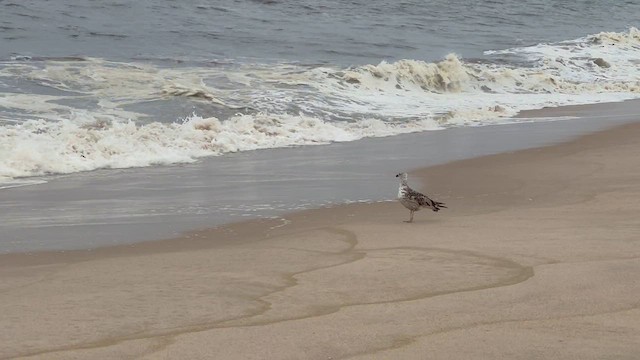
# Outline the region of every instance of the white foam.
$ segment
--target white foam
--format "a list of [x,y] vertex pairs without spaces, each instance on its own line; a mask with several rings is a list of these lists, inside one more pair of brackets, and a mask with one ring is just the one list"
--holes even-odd
[[498,108],[503,109],[501,117],[510,116],[520,110],[571,104],[582,104],[607,101],[618,101],[637,97],[640,93],[640,68],[637,60],[640,56],[639,30],[631,28],[628,33],[604,33],[571,41],[498,51],[487,51],[488,55],[498,56],[507,54],[521,56],[526,66],[485,63],[468,63],[451,54],[440,62],[432,63],[415,60],[402,60],[391,63],[383,62],[378,65],[368,65],[337,72],[330,69],[315,69],[317,77],[325,79],[319,87],[329,98],[344,99],[340,104],[345,111],[364,112],[370,111],[388,116],[413,116],[458,113],[468,117],[453,117],[454,123],[479,120],[495,120],[495,115],[485,110]]
[[560,91],[584,92],[589,91],[605,91],[637,92],[640,85],[640,69],[638,60],[640,56],[640,30],[632,27],[626,32],[619,33],[605,32],[577,39],[551,44],[540,44],[533,46],[495,51],[486,51],[487,55],[503,55],[507,54],[519,56],[532,62],[536,65],[534,69],[552,78],[557,84]]
[[410,132],[436,129],[437,125],[432,121],[418,121],[406,123],[392,124],[373,119],[350,123],[342,122],[330,122],[301,115],[296,116],[257,114],[253,115],[238,115],[222,122],[215,118],[204,118],[194,115],[179,123],[165,124],[155,122],[139,126],[134,121],[88,122],[31,120],[20,124],[0,127],[0,180],[39,175],[69,173],[105,168],[123,168],[193,162],[200,157],[218,155],[231,152],[304,145],[325,144],[332,142],[351,141],[371,136],[387,136]]
[[[640,95],[640,31],[632,28],[623,33],[602,33],[564,42],[485,52],[490,57],[517,57],[519,65],[502,62],[467,62],[452,53],[435,63],[408,59],[349,68],[311,67],[288,64],[245,64],[172,68],[162,68],[149,64],[121,63],[89,58],[84,60],[6,63],[0,66],[0,78],[21,78],[65,92],[61,94],[29,94],[5,93],[0,96],[0,106],[6,109],[0,117],[6,125],[0,127],[0,183],[21,177],[92,170],[102,168],[120,168],[192,162],[201,157],[218,155],[230,152],[347,141],[456,126],[472,126],[515,122],[510,117],[522,110],[554,106],[626,100]],[[124,109],[129,106],[174,98],[187,98],[193,101],[229,109],[253,109],[251,114],[239,114],[226,118],[192,116],[183,121],[164,123],[148,120],[148,115]],[[92,102],[92,107],[79,108],[75,103]]]

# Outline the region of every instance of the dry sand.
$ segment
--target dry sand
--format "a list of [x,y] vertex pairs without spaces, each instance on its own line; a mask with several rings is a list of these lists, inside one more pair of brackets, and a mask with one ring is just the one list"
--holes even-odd
[[180,239],[85,251],[0,256],[0,358],[25,357],[52,359],[129,358],[168,359],[639,359],[640,351],[640,123],[590,135],[565,144],[456,162],[411,173],[410,184],[450,206],[440,213],[417,212],[414,224],[404,223],[410,213],[397,203],[360,204],[295,213],[283,220],[255,221],[189,234]]

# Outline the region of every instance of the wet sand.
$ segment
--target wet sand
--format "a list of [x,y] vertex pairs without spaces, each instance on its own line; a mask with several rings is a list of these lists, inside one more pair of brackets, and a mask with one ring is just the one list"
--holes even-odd
[[412,224],[404,223],[410,213],[396,202],[357,204],[298,212],[281,219],[250,221],[187,234],[177,239],[89,250],[0,255],[0,358],[85,359],[90,358],[255,359],[636,359],[640,351],[640,202],[640,124],[631,124],[593,134],[562,144],[459,161],[410,172],[409,184],[450,206],[441,212],[418,211]]

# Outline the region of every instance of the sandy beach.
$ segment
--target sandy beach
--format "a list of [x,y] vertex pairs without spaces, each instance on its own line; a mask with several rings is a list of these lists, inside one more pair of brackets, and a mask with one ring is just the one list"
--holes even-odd
[[[0,359],[162,359],[211,360],[460,359],[465,360],[640,359],[640,28],[640,1],[591,1],[579,5],[566,1],[323,1],[227,0],[198,2],[61,0],[57,1],[0,1]],[[398,201],[398,173],[405,172],[411,187],[448,206],[437,213],[426,209],[413,214]]]
[[564,144],[464,160],[410,172],[409,184],[450,206],[443,212],[418,211],[412,224],[404,223],[410,213],[396,202],[349,205],[299,212],[278,220],[257,220],[189,233],[177,239],[90,250],[1,255],[0,260],[0,358],[83,359],[139,358],[144,359],[637,359],[640,353],[640,220],[640,144],[640,124],[631,124],[589,135]]

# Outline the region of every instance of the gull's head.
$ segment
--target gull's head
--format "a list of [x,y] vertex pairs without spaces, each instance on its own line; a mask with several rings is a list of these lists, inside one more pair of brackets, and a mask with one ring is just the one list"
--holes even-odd
[[400,173],[396,175],[396,177],[401,179],[402,181],[406,182],[408,177],[406,173]]

